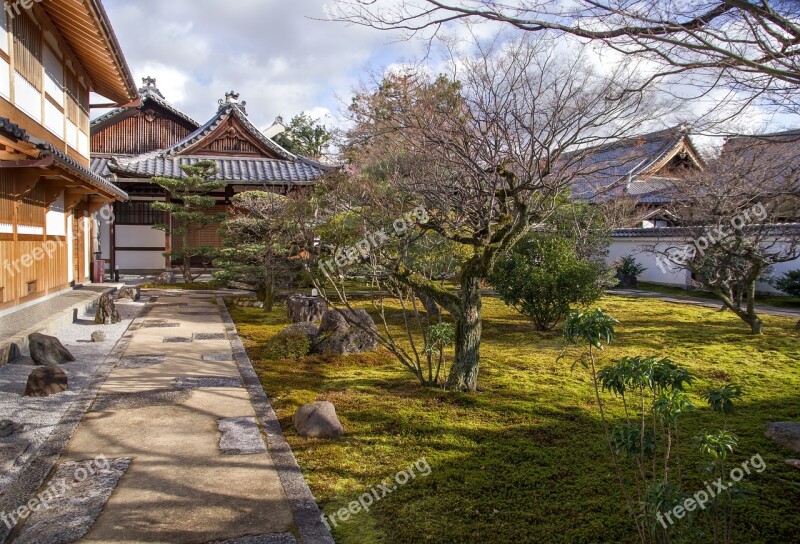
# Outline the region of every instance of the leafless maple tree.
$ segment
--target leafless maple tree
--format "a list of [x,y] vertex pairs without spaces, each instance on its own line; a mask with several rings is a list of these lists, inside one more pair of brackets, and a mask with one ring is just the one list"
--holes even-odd
[[580,0],[573,2],[546,0],[512,0],[505,2],[489,0],[338,0],[334,18],[383,30],[396,30],[429,36],[455,21],[489,21],[507,25],[525,32],[569,34],[582,39],[603,42],[613,49],[658,63],[661,67],[656,77],[668,75],[701,76],[692,80],[693,84],[706,90],[724,85],[783,111],[800,113],[800,2],[788,0]]
[[[681,219],[683,226],[677,229],[656,230],[664,240],[647,248],[659,256],[659,267],[665,272],[681,270],[689,273],[694,284],[713,293],[732,311],[750,326],[752,333],[761,335],[763,326],[755,305],[758,284],[772,266],[800,258],[800,228],[797,223],[800,207],[800,146],[797,142],[797,134],[790,133],[768,138],[743,137],[729,141],[720,157],[711,163],[706,171],[674,181],[668,193],[673,201],[670,207],[673,214]],[[680,243],[671,242],[676,235],[681,239]]]
[[[514,245],[525,233],[542,226],[559,207],[570,205],[571,187],[575,178],[591,176],[601,179],[603,166],[593,164],[589,147],[638,133],[642,123],[662,115],[658,102],[644,92],[620,94],[619,90],[637,84],[631,72],[620,66],[614,73],[599,75],[579,55],[557,55],[547,41],[522,40],[486,50],[476,45],[472,54],[453,56],[451,76],[432,76],[423,69],[391,74],[357,94],[350,109],[353,123],[348,151],[356,178],[371,180],[373,190],[365,192],[363,203],[372,210],[387,210],[386,218],[392,220],[397,199],[426,209],[429,221],[416,227],[418,234],[433,233],[468,250],[460,266],[459,290],[452,291],[431,280],[398,255],[381,255],[381,268],[396,281],[431,299],[452,316],[456,330],[456,357],[446,385],[451,390],[475,391],[478,381],[482,320],[482,288],[500,254]],[[393,198],[386,197],[389,187]]]

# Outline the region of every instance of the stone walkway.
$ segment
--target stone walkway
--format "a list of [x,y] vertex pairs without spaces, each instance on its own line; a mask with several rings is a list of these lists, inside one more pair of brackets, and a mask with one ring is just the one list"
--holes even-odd
[[220,298],[201,292],[156,291],[142,318],[132,324],[121,359],[100,388],[94,402],[71,437],[45,490],[58,489],[59,481],[66,481],[64,497],[59,497],[50,508],[39,510],[12,534],[11,543],[43,542],[130,543],[157,542],[182,543],[333,543],[295,461]]
[[[632,289],[609,290],[608,294],[613,295],[637,298],[651,298],[673,303],[682,304],[686,304],[718,309],[722,306],[721,302],[710,299],[680,295],[669,295],[655,292]],[[756,304],[757,312],[761,314],[792,318],[800,318],[800,309],[782,308]]]
[[112,289],[117,288],[119,284],[97,284],[69,291],[8,315],[0,317],[0,341],[33,327],[46,320],[53,315],[78,305],[94,302],[102,294]]

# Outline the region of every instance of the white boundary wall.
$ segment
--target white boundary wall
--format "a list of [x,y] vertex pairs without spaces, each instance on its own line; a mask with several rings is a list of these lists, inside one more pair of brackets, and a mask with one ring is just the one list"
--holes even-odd
[[[614,263],[625,256],[633,255],[639,264],[647,268],[639,279],[644,282],[677,286],[686,288],[691,286],[691,276],[687,271],[679,270],[662,272],[657,260],[659,255],[647,252],[646,248],[658,243],[658,247],[674,247],[687,242],[680,238],[613,237],[608,257],[608,263]],[[780,277],[788,271],[800,269],[800,258],[794,261],[777,265],[773,269],[773,276]],[[770,294],[785,294],[773,288],[768,282],[759,282],[758,287],[759,292]]]

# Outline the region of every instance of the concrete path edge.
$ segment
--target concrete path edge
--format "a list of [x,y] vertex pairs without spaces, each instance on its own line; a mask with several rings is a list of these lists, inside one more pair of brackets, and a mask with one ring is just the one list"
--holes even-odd
[[233,351],[234,357],[267,441],[270,453],[293,512],[295,523],[300,534],[302,544],[336,544],[332,536],[322,520],[322,514],[312,493],[305,480],[291,448],[285,439],[278,419],[249,358],[222,296],[217,296],[219,307]]
[[[126,350],[130,341],[157,300],[156,296],[148,302],[140,314],[131,324],[81,393],[65,413],[55,428],[17,480],[4,489],[4,494],[0,499],[0,512],[9,512],[28,502],[29,498],[37,493],[55,467],[64,449],[74,433],[83,417],[94,401],[100,387],[120,361]],[[5,543],[11,532],[5,524],[0,523],[0,543]]]

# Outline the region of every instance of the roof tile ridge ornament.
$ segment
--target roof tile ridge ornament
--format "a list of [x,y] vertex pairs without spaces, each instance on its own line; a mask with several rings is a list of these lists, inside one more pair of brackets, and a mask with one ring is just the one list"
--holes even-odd
[[143,96],[147,94],[151,94],[165,100],[165,97],[157,87],[156,85],[157,79],[149,76],[142,78],[143,86],[139,89],[139,93]]
[[242,111],[246,117],[247,114],[246,109],[247,101],[239,101],[240,94],[232,90],[225,94],[225,99],[218,99],[219,106],[218,113],[230,108],[236,108]]

